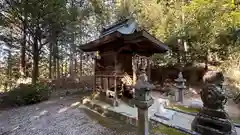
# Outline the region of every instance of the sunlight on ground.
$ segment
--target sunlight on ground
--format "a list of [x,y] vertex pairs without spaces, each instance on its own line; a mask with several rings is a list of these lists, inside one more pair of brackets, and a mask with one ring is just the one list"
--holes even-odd
[[81,104],[80,102],[74,102],[76,103],[72,103],[71,106],[71,107],[75,107]]
[[83,99],[82,103],[85,104],[91,101],[89,100],[91,99],[86,98],[84,99]]
[[47,101],[43,103],[47,104],[52,104],[56,102],[57,101]]
[[49,112],[46,110],[44,110],[41,112],[40,113],[41,116],[46,114],[47,113]]
[[61,113],[66,111],[70,108],[68,107],[63,107],[65,108],[61,108],[58,112],[59,113]]

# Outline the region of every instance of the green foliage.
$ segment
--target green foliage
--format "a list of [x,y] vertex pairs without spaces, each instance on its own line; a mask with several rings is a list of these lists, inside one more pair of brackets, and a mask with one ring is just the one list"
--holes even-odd
[[233,122],[239,124],[240,124],[240,119],[233,119]]
[[[240,50],[239,45],[239,39],[236,34],[240,26],[240,9],[233,5],[232,1],[226,0],[192,0],[188,2],[184,2],[179,0],[172,1],[164,0],[144,0],[140,2],[133,8],[136,12],[136,17],[142,27],[144,28],[159,39],[165,42],[173,51],[172,59],[168,59],[170,63],[179,56],[174,54],[174,53],[178,52],[178,45],[177,40],[181,39],[185,40],[189,48],[187,53],[190,57],[186,63],[203,62],[208,55],[213,55],[219,60],[224,60],[228,59],[230,54],[237,50],[238,51]],[[162,56],[157,56],[155,60],[158,61],[162,61]]]
[[5,94],[2,99],[2,105],[6,107],[13,106],[19,106],[32,104],[40,102],[48,99],[50,95],[50,90],[48,86],[40,83],[38,83],[34,85],[32,84],[20,84],[18,87],[14,88]]
[[[166,43],[172,50],[171,54],[163,55],[153,55],[154,63],[158,65],[177,65],[179,56],[179,46],[177,40],[182,38],[187,44],[189,48],[187,54],[186,63],[205,62],[207,54],[212,56],[214,60],[222,61],[228,63],[221,66],[227,72],[231,64],[237,62],[235,55],[240,52],[240,39],[239,35],[240,19],[240,11],[238,6],[233,1],[227,0],[193,0],[186,2],[179,0],[118,0],[114,1],[110,0],[41,0],[4,0],[0,2],[0,25],[1,32],[6,39],[12,39],[4,43],[19,51],[15,55],[11,49],[13,64],[7,64],[12,66],[11,74],[6,74],[5,70],[11,70],[5,68],[0,76],[4,81],[0,82],[2,85],[4,82],[17,80],[20,74],[16,72],[21,71],[17,68],[20,64],[18,58],[24,53],[20,51],[24,40],[26,40],[26,62],[30,67],[26,71],[31,71],[37,67],[30,66],[34,55],[40,57],[34,62],[39,61],[39,67],[40,77],[47,78],[49,72],[47,70],[53,69],[56,73],[56,67],[60,68],[64,68],[64,74],[69,69],[73,69],[74,64],[68,64],[78,60],[76,56],[78,51],[77,46],[97,38],[103,26],[124,18],[130,16],[134,17],[139,22],[140,26],[162,41]],[[4,63],[2,67],[6,67],[7,60],[3,59]],[[25,37],[22,35],[26,29]],[[54,57],[50,60],[50,54]],[[56,66],[58,62],[60,66]],[[63,63],[67,63],[65,66]]]

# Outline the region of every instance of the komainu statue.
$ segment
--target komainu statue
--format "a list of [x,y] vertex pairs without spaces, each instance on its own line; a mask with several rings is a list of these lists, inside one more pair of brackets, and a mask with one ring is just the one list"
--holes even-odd
[[224,77],[222,73],[220,72],[212,71],[210,71],[206,73],[203,78],[204,86],[201,92],[201,98],[204,104],[204,107],[211,109],[224,109],[224,105],[226,104],[227,100],[227,98],[225,94],[225,90],[223,89],[222,85],[224,81]]
[[204,85],[200,94],[201,94],[201,98],[203,102],[203,107],[199,113],[197,115],[192,123],[192,130],[193,130],[203,135],[237,135],[235,128],[228,115],[224,109],[224,105],[226,104],[227,100],[223,86],[224,78],[222,72],[214,71],[209,71],[204,74],[203,79]]

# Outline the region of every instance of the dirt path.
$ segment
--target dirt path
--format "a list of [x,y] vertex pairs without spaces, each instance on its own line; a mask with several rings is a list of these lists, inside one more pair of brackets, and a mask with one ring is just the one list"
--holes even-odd
[[[89,116],[85,109],[79,107],[79,102],[78,102],[80,98],[75,96],[76,97],[70,97],[58,99],[53,99],[48,101],[33,105],[2,111],[0,113],[0,135],[121,135],[136,134],[131,131],[135,131],[127,125],[114,123],[114,126],[108,127],[102,125],[98,120],[94,120],[90,114]],[[108,120],[109,125],[113,124],[112,121]]]

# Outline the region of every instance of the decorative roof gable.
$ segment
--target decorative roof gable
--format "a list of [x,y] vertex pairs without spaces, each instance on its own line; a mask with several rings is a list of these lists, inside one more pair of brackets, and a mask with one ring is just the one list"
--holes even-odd
[[102,30],[100,37],[104,37],[104,36],[108,35],[117,31],[122,34],[130,34],[134,33],[137,29],[137,24],[135,20],[133,19],[128,18],[124,20],[116,23],[110,26],[103,28],[103,32]]

